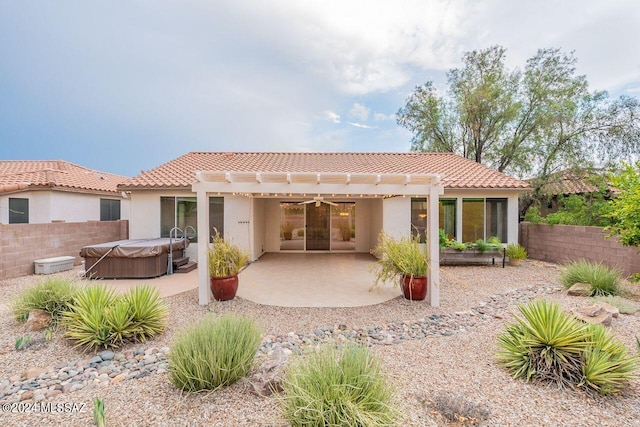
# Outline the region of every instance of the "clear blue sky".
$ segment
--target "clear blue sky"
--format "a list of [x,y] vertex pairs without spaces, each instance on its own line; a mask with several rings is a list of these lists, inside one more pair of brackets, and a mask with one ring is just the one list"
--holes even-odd
[[396,125],[394,115],[416,85],[432,80],[443,89],[446,70],[459,66],[462,52],[498,44],[506,46],[509,66],[522,66],[539,48],[554,47],[576,52],[579,74],[586,74],[592,89],[607,90],[612,96],[640,94],[640,8],[636,1],[461,1],[297,1],[135,1],[129,2],[0,0],[0,159],[62,159],[103,171],[131,176],[191,151],[408,151],[410,134]]

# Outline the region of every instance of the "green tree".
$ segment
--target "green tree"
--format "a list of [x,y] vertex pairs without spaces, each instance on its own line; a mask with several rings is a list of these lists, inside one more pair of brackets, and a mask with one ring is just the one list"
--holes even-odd
[[505,60],[505,49],[499,45],[483,50],[464,53],[462,68],[447,72],[448,90],[444,95],[438,92],[432,82],[417,87],[397,114],[397,123],[413,133],[411,150],[419,151],[454,152],[500,171],[522,177],[534,176],[534,199],[549,175],[566,168],[592,165],[597,158],[603,167],[612,165],[640,151],[640,104],[636,98],[626,97],[610,100],[606,91],[589,92],[587,77],[575,74],[576,58],[557,49],[542,49],[526,63],[523,71],[506,69]]
[[611,176],[611,183],[620,190],[620,194],[611,201],[612,205],[612,210],[609,215],[614,223],[607,229],[611,230],[612,235],[617,235],[620,242],[626,246],[640,246],[640,160],[634,166],[626,163],[621,173]]

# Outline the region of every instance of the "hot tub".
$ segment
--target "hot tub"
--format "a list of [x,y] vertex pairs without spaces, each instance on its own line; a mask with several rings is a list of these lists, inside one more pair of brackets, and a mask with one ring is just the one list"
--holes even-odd
[[[150,278],[160,276],[167,273],[168,258],[170,247],[170,238],[123,240],[86,246],[81,249],[80,256],[84,258],[87,277],[108,279],[119,278]],[[188,246],[188,239],[172,239],[171,247],[173,251],[172,257],[175,259],[183,256],[184,249]],[[98,261],[104,256],[102,260]]]

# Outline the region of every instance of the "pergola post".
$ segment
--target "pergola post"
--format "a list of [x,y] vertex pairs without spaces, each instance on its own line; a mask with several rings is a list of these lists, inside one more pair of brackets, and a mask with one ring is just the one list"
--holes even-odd
[[209,248],[209,203],[206,189],[204,183],[199,182],[193,185],[193,189],[197,191],[197,221],[198,247],[198,259],[200,265],[198,269],[199,297],[199,305],[208,305],[210,302],[210,297],[208,259],[207,253]]
[[439,307],[439,205],[439,201],[440,185],[431,185],[427,188],[429,189],[427,220],[428,219],[427,229],[428,239],[428,246],[427,250],[429,258],[428,291],[429,305],[435,307]]

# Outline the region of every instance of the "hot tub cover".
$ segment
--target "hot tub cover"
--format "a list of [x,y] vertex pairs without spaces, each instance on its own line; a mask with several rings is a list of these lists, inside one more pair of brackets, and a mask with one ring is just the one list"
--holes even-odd
[[[152,239],[145,239],[123,240],[86,246],[81,249],[80,256],[86,258],[99,258],[114,248],[107,256],[107,258],[138,258],[158,256],[164,253],[169,253],[170,247],[169,238],[154,238]],[[173,239],[172,244],[173,250],[180,250],[186,248],[190,242],[186,239]]]

